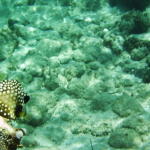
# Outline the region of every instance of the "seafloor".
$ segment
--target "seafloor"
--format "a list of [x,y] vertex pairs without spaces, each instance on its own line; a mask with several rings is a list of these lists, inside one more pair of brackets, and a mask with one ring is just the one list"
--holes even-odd
[[25,106],[26,116],[22,119],[12,122],[13,126],[26,129],[27,131],[21,142],[23,146],[17,150],[119,150],[123,150],[127,149],[132,150],[150,150],[150,49],[150,0],[53,0],[0,0],[0,80],[9,79],[15,79],[20,81],[23,85],[26,92],[30,95],[31,99]]

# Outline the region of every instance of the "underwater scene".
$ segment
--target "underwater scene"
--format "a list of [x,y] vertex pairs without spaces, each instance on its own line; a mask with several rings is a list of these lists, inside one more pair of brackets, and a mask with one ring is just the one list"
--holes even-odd
[[0,150],[150,150],[150,0],[0,0]]

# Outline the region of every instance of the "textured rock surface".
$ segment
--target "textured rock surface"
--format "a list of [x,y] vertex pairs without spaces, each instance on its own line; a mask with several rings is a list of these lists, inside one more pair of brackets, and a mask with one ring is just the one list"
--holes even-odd
[[31,97],[31,101],[23,108],[26,112],[26,116],[22,119],[12,122],[13,126],[19,128],[25,128],[27,133],[22,140],[23,147],[17,150],[104,150],[114,150],[118,148],[124,149],[141,150],[145,150],[149,149],[150,132],[150,120],[149,116],[150,110],[150,69],[149,42],[150,38],[149,29],[149,24],[150,8],[148,7],[149,1],[143,1],[142,6],[139,0],[134,7],[128,0],[125,4],[123,1],[103,0],[40,0],[0,0],[0,13],[5,15],[1,15],[0,32],[0,39],[1,43],[0,50],[0,81],[4,79],[16,79],[22,83]]

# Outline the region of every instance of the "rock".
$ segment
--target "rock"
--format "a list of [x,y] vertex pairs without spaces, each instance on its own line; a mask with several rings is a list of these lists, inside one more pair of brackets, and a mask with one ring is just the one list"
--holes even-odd
[[130,115],[142,113],[144,112],[144,110],[140,104],[138,103],[136,99],[130,96],[126,95],[123,95],[121,96],[113,103],[112,110],[116,113],[121,117],[126,117]]
[[1,29],[0,32],[0,39],[1,43],[0,48],[0,61],[2,61],[10,57],[13,53],[15,49],[18,45],[18,41],[16,35],[15,35],[8,29]]
[[140,135],[139,137],[138,133],[131,129],[120,128],[118,129],[117,129],[111,134],[109,138],[108,143],[111,147],[118,148],[135,148],[139,147],[139,146],[141,142]]
[[117,97],[107,93],[102,93],[100,94],[94,95],[92,100],[91,101],[91,108],[93,111],[97,111],[100,110],[105,111],[111,109],[111,105],[115,102],[114,101]]

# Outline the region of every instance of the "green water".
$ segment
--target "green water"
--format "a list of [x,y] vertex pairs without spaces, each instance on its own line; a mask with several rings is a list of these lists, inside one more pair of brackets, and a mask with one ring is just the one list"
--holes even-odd
[[115,150],[119,149],[142,150],[149,150],[150,146],[149,142],[150,138],[150,120],[149,116],[150,110],[150,84],[149,86],[150,78],[150,32],[150,15],[149,0],[125,0],[127,1],[119,0],[66,0],[0,0],[0,80],[17,80],[22,83],[24,89],[30,97],[30,101],[24,105],[25,117],[12,121],[12,126],[18,128],[24,128],[26,132],[21,141],[22,147],[16,149],[21,150]]

